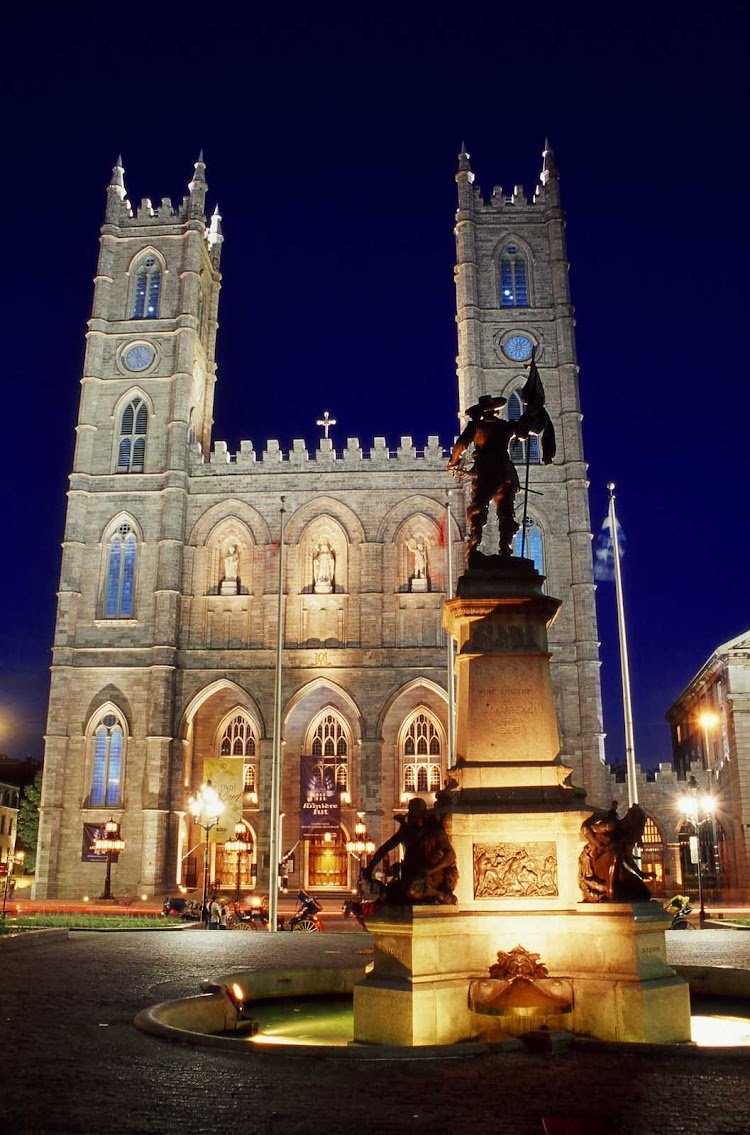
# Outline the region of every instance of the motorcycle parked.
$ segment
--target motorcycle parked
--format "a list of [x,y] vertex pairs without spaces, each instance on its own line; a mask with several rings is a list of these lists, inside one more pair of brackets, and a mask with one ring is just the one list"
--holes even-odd
[[176,916],[182,921],[201,921],[201,903],[180,897],[172,897],[165,900],[163,905],[162,916]]
[[672,923],[670,929],[677,930],[695,930],[695,926],[688,920],[688,916],[692,911],[692,907],[687,896],[676,895],[665,908],[668,913],[672,915]]

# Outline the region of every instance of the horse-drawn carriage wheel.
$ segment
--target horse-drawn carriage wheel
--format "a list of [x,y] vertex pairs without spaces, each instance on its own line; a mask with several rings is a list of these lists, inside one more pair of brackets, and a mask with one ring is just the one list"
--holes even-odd
[[313,932],[317,930],[317,926],[313,920],[309,918],[305,918],[298,922],[294,928],[296,931]]

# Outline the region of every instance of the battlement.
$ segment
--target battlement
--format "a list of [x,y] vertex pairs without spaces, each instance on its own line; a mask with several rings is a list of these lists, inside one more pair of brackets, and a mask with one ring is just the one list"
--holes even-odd
[[325,470],[338,470],[365,465],[370,468],[392,468],[396,465],[405,470],[444,469],[448,454],[437,436],[429,436],[423,449],[415,446],[412,436],[401,436],[399,447],[394,450],[389,447],[384,437],[375,437],[370,448],[363,448],[358,438],[348,438],[344,450],[335,450],[333,438],[321,438],[315,451],[309,451],[303,439],[294,439],[290,450],[284,452],[277,439],[266,440],[264,449],[256,451],[251,441],[241,441],[239,451],[231,453],[223,440],[215,442],[208,461],[204,459],[199,445],[195,444],[191,449],[193,472],[228,472],[236,470],[267,473],[276,467],[288,470],[303,471],[307,468],[318,473]]
[[478,185],[473,185],[473,206],[475,210],[494,211],[506,209],[540,211],[550,206],[550,196],[545,186],[539,183],[535,188],[533,194],[529,196],[522,185],[516,184],[510,194],[506,194],[501,186],[494,186],[490,198],[486,199]]
[[150,198],[144,196],[135,211],[128,198],[124,198],[118,204],[116,211],[116,216],[109,216],[110,223],[114,222],[122,226],[152,224],[181,223],[188,220],[189,212],[189,198],[185,197],[177,208],[173,204],[171,198],[163,197],[158,206],[154,206]]

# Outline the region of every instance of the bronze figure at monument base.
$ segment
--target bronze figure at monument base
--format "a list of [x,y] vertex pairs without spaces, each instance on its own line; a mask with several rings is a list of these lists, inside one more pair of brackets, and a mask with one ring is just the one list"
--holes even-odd
[[398,875],[386,884],[383,900],[388,905],[438,904],[455,905],[457,901],[454,892],[458,879],[455,852],[448,838],[443,823],[443,811],[436,808],[430,809],[421,797],[414,797],[409,802],[406,817],[398,817],[400,829],[377,849],[369,865],[361,874],[366,882],[371,882],[373,870],[389,852],[401,846],[403,850],[403,859],[399,866]]
[[581,826],[581,836],[585,844],[579,858],[579,880],[584,902],[647,902],[653,897],[633,856],[634,845],[641,842],[646,821],[646,813],[635,803],[621,819],[617,814],[618,803],[614,800],[608,812],[598,811],[589,816]]

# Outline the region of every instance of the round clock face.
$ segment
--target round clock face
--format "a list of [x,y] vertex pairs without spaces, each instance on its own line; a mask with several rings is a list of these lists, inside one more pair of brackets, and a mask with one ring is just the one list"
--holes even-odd
[[126,367],[132,371],[141,371],[150,366],[154,358],[154,352],[152,348],[145,344],[138,344],[128,349],[124,355],[124,360]]
[[502,351],[506,356],[514,361],[524,361],[531,357],[533,346],[532,342],[526,335],[516,334],[511,336],[502,343]]

